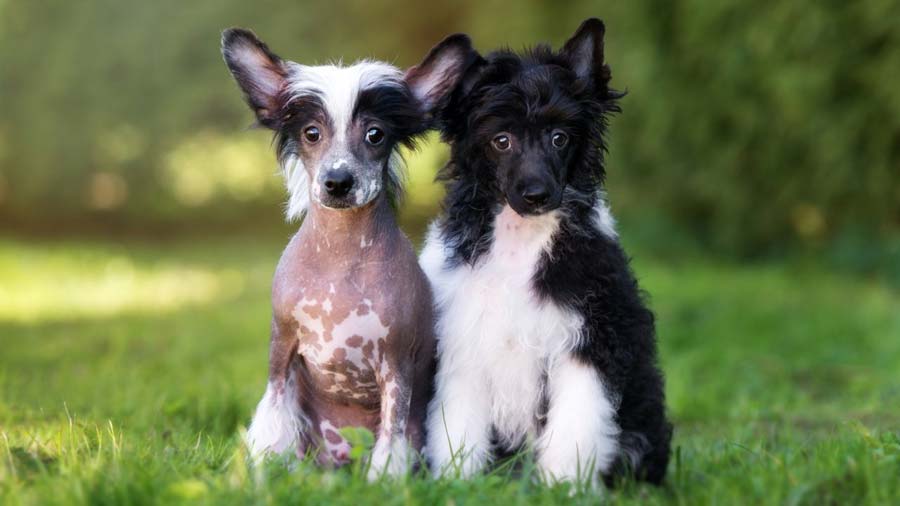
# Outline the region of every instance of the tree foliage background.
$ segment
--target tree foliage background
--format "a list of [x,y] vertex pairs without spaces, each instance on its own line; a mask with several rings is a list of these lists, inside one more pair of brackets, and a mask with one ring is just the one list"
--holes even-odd
[[[543,40],[559,46],[585,17],[598,16],[607,22],[606,51],[615,86],[628,91],[621,115],[612,120],[609,193],[617,216],[658,249],[684,242],[744,258],[808,249],[851,258],[862,267],[892,265],[900,273],[900,71],[900,2],[889,0],[792,2],[724,0],[542,1],[507,2],[471,0],[453,2],[281,0],[248,1],[0,0],[0,227],[30,232],[69,233],[91,230],[139,233],[244,227],[277,222],[282,193],[267,132],[245,130],[252,119],[219,56],[219,31],[233,25],[252,28],[281,56],[306,63],[374,57],[409,67],[447,33],[468,31],[482,52],[504,44],[516,49]],[[421,154],[412,156],[410,202],[403,219],[414,230],[436,212],[440,190],[430,182],[447,151],[433,142]]]

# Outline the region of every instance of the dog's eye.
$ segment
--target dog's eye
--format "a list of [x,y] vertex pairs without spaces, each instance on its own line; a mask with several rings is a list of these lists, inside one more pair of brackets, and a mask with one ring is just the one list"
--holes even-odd
[[365,138],[366,142],[373,146],[380,145],[383,141],[385,136],[383,131],[378,128],[374,127],[367,130]]
[[554,147],[558,149],[565,147],[568,141],[568,137],[565,133],[557,132],[552,135],[551,141]]
[[321,137],[321,134],[318,128],[314,126],[310,126],[304,130],[304,137],[308,142],[313,144],[319,141]]
[[500,134],[492,139],[492,144],[495,149],[499,151],[504,151],[508,150],[511,146],[511,141],[508,135],[504,134]]

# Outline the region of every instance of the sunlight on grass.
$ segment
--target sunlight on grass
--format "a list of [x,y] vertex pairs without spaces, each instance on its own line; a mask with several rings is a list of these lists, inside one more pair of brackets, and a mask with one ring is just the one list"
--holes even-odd
[[139,263],[123,252],[76,247],[66,251],[47,251],[40,248],[0,242],[0,321],[30,322],[87,317],[104,317],[126,312],[160,312],[234,297],[242,291],[245,282],[243,273],[234,269],[217,269],[169,261],[150,265]]
[[[243,433],[265,384],[271,272],[284,238],[230,237],[177,242],[112,242],[0,240],[0,446],[0,503],[21,504],[373,504],[597,504],[597,495],[544,486],[507,468],[469,481],[419,477],[369,484],[363,465],[323,471],[308,462],[288,466],[274,461],[255,468],[248,465]],[[900,494],[900,439],[896,406],[900,403],[900,294],[882,282],[839,275],[814,265],[717,263],[706,257],[680,262],[652,257],[633,247],[636,270],[657,314],[661,362],[667,377],[667,398],[676,430],[668,487],[658,489],[628,482],[602,494],[615,504],[896,504]]]

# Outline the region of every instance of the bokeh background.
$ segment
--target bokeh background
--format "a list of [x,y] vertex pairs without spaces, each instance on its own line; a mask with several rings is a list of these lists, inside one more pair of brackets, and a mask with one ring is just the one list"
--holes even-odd
[[[0,491],[22,499],[122,503],[158,490],[183,498],[222,493],[221,505],[249,480],[230,461],[265,381],[270,278],[280,250],[297,225],[282,222],[284,195],[268,131],[248,129],[253,119],[219,54],[220,30],[232,26],[250,27],[283,58],[308,63],[375,57],[406,67],[417,63],[432,45],[451,32],[468,32],[482,52],[502,45],[516,49],[542,40],[560,46],[586,17],[602,17],[607,25],[606,52],[615,87],[628,91],[621,114],[611,120],[608,193],[622,237],[658,317],[661,354],[680,455],[673,467],[674,492],[690,505],[709,499],[782,503],[806,498],[813,504],[862,497],[900,497],[896,484],[900,451],[896,429],[900,424],[900,306],[900,2],[885,0],[794,2],[733,0],[527,1],[142,0],[0,1]],[[448,152],[433,135],[417,153],[408,153],[409,193],[401,210],[402,226],[416,241],[440,207],[441,187],[432,181]]]
[[[884,266],[896,278],[897,235],[900,231],[900,45],[897,2],[874,0],[854,2],[635,1],[631,2],[449,2],[295,1],[139,2],[135,1],[31,2],[3,0],[0,9],[0,222],[5,230],[52,234],[171,234],[209,228],[226,231],[276,223],[282,192],[265,132],[244,130],[252,120],[218,55],[217,40],[223,26],[250,26],[283,57],[309,63],[375,57],[406,67],[417,63],[428,49],[449,32],[468,31],[483,52],[505,44],[515,49],[538,41],[563,42],[585,16],[602,16],[608,24],[607,58],[613,69],[614,85],[630,92],[611,128],[610,195],[620,220],[640,226],[640,238],[661,251],[686,244],[741,258],[780,255],[796,250],[821,252],[844,267],[870,272]],[[413,232],[434,215],[439,191],[429,181],[446,154],[430,145],[423,156],[413,157],[409,205],[404,216]]]

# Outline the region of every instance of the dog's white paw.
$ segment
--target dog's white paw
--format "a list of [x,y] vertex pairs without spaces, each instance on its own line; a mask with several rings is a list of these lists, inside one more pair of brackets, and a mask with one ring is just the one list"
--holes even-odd
[[409,470],[410,455],[411,449],[404,438],[397,438],[392,441],[383,438],[379,438],[372,452],[367,477],[370,483],[384,477],[396,478],[405,475]]

